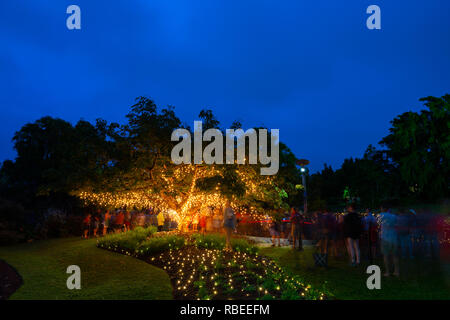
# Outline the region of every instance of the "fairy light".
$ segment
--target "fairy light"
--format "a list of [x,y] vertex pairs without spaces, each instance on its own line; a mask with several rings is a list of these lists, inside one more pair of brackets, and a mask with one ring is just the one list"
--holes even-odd
[[[107,208],[134,208],[141,210],[152,208],[165,212],[173,219],[177,221],[180,228],[188,223],[201,207],[211,207],[220,208],[225,206],[226,200],[220,193],[218,185],[214,192],[203,192],[196,188],[196,182],[200,179],[224,174],[220,168],[215,165],[204,166],[200,165],[179,165],[160,168],[156,179],[149,182],[138,181],[131,190],[119,190],[112,192],[100,192],[83,190],[72,192],[87,204],[92,204]],[[274,187],[274,176],[260,176],[259,171],[247,166],[238,166],[236,172],[245,186],[246,191],[244,196],[240,199],[233,198],[232,205],[233,209],[244,217],[247,222],[267,220],[269,212],[247,205],[245,199],[253,198],[261,200],[268,200],[266,190]],[[181,192],[187,185],[189,186],[187,192]]]
[[[308,299],[315,299],[322,300],[326,299],[324,294],[303,283],[301,279],[286,272],[276,263],[268,257],[234,251],[225,253],[218,249],[203,249],[192,246],[186,251],[173,249],[149,258],[146,260],[166,270],[173,284],[177,297],[192,299],[198,299],[199,289],[202,288],[208,292],[203,298],[224,298],[224,295],[229,295],[231,289],[233,293],[240,292],[241,296],[251,297],[249,296],[260,297],[264,295],[269,295],[275,299],[280,298],[285,290],[295,290],[300,297]],[[204,263],[217,262],[221,265],[220,273],[216,266],[211,266],[208,271],[203,269]],[[131,253],[115,245],[107,247],[111,250],[125,254]],[[263,282],[266,277],[272,278],[276,284],[272,287],[267,287]],[[248,270],[244,267],[249,261],[253,262],[256,269]],[[248,285],[256,286],[253,293],[246,292]],[[185,235],[188,243],[192,243],[192,235]],[[97,246],[102,247],[101,241]]]

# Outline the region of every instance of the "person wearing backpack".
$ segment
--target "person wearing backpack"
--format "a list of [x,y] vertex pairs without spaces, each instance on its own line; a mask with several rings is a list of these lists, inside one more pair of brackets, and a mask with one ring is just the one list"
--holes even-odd
[[236,216],[234,211],[231,207],[231,201],[227,200],[224,212],[223,222],[223,226],[225,230],[226,238],[226,249],[231,250],[232,250],[231,241],[231,235],[233,231],[236,227]]

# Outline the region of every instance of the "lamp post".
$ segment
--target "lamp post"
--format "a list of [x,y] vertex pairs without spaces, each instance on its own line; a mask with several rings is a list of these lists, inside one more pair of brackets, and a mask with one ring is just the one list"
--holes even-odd
[[295,162],[300,166],[300,171],[302,174],[302,184],[304,188],[304,214],[308,213],[307,212],[307,194],[306,179],[307,169],[308,168],[304,167],[310,163],[309,160],[304,159],[300,159]]
[[300,171],[302,172],[302,184],[304,188],[304,212],[306,215],[307,209],[307,196],[306,179],[306,169],[305,167],[301,167]]

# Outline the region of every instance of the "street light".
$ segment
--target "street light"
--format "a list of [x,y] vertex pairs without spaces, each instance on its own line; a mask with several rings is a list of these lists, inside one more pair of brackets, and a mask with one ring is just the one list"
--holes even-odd
[[309,160],[303,159],[298,159],[296,162],[296,164],[300,166],[300,171],[302,174],[302,184],[304,188],[304,214],[308,213],[307,212],[307,197],[306,178],[307,170],[305,166],[309,164],[310,163]]

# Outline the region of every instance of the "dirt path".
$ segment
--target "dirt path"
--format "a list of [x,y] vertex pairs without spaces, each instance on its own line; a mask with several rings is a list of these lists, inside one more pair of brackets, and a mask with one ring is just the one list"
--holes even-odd
[[23,282],[21,276],[17,273],[15,269],[2,260],[0,260],[0,300],[6,300],[21,286]]

